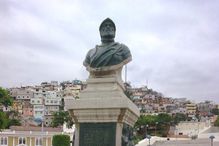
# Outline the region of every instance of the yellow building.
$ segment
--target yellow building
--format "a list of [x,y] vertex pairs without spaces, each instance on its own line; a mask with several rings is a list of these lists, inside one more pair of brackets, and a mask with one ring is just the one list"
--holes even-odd
[[20,113],[24,112],[23,111],[23,106],[21,101],[18,101],[14,100],[13,103],[12,107],[13,109],[14,110]]
[[63,91],[63,96],[71,96],[75,97],[79,96],[80,91],[81,93],[82,85],[75,85],[69,84],[71,85],[66,86],[64,90]]
[[[52,139],[53,135],[60,134],[62,134],[62,129],[58,128],[44,128],[44,132],[41,132],[40,127],[22,127],[14,126],[16,130],[11,130],[13,129],[7,130],[3,130],[5,131],[0,132],[0,146],[52,146]],[[32,130],[34,131],[31,131]]]
[[191,115],[195,115],[196,113],[196,108],[197,110],[196,104],[191,103],[187,103],[189,104],[186,104],[186,109],[188,114]]

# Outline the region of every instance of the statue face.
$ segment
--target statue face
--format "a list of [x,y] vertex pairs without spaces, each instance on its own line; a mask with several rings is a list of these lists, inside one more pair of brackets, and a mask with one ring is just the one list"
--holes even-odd
[[110,22],[105,22],[102,26],[100,30],[100,33],[101,37],[108,38],[114,38],[115,36],[115,30],[114,25]]

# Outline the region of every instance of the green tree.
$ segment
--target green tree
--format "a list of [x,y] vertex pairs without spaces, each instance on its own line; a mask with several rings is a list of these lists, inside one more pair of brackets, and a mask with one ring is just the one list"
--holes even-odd
[[5,129],[6,128],[8,124],[8,120],[7,116],[4,112],[0,111],[0,130],[3,129]]
[[9,119],[20,119],[21,117],[19,116],[21,116],[18,111],[12,110],[7,112],[7,117],[8,115]]
[[66,135],[54,135],[52,141],[52,145],[55,146],[70,146],[70,136]]
[[168,114],[164,113],[160,113],[159,115],[158,113],[157,120],[159,123],[170,124],[172,120],[172,117]]
[[214,123],[214,127],[215,126],[219,127],[219,115]]
[[141,115],[137,121],[135,125],[135,127],[139,127],[149,125],[154,125],[156,122],[157,116],[153,115],[145,115],[147,116]]
[[187,115],[186,115],[182,113],[175,113],[177,114],[173,116],[173,120],[174,124],[177,124],[181,121],[186,121],[187,119]]
[[138,134],[140,134],[137,136],[144,137],[145,137],[146,134],[150,134],[150,135],[152,134],[154,130],[151,130],[156,126],[156,122],[157,116],[155,115],[141,115],[135,124],[135,127],[134,127]]
[[211,114],[212,113],[215,115],[219,115],[219,109],[217,108],[215,108],[211,110]]
[[9,95],[7,90],[6,90],[1,87],[0,88],[0,99],[7,97],[9,96],[7,95]]
[[145,137],[146,132],[151,135],[151,134],[155,134],[155,129],[157,133],[156,134],[163,136],[167,136],[170,126],[173,121],[172,117],[169,115],[165,113],[162,113],[158,115],[141,115],[135,124],[135,127],[134,127],[137,132],[137,136],[144,137]]
[[158,128],[160,129],[160,133],[162,137],[163,135],[165,138],[168,134],[169,129],[172,121],[172,117],[169,115],[165,113],[162,113],[157,116]]
[[65,122],[67,123],[67,127],[71,127],[73,124],[72,118],[70,116],[68,111],[58,111],[60,112],[55,112],[53,115],[54,119],[53,117],[52,125],[50,126],[55,127],[62,126]]
[[20,120],[16,119],[9,119],[8,123],[7,124],[7,128],[10,128],[10,126],[21,126]]
[[11,106],[13,102],[13,100],[11,96],[10,97],[9,92],[1,87],[0,88],[0,103],[6,107]]

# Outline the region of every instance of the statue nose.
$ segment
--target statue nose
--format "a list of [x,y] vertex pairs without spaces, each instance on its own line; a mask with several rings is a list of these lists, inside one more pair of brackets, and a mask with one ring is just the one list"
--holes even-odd
[[111,27],[110,23],[108,26],[107,24],[107,28],[110,28]]

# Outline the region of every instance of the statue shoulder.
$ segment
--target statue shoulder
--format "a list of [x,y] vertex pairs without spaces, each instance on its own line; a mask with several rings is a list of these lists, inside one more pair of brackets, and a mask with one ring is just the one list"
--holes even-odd
[[[131,53],[129,48],[124,44],[120,43],[118,43],[119,48],[118,46],[119,49],[120,47],[120,51],[121,49],[123,53],[124,51],[124,54],[129,54]],[[130,55],[128,55],[128,56],[129,56]]]
[[[122,47],[120,47],[122,51],[122,55],[124,59],[125,60],[131,60],[132,58],[132,56],[130,50],[126,45],[121,43],[120,46]],[[129,62],[130,61],[128,61],[128,62]]]
[[117,42],[116,44],[119,46],[120,46],[120,48],[126,49],[130,50],[129,49],[125,44]]
[[92,56],[94,56],[96,52],[97,48],[96,46],[95,48],[91,49],[88,51],[85,59],[83,63],[84,66],[88,66],[90,64]]
[[96,47],[89,50],[87,54],[87,55],[91,57],[92,56],[97,52],[97,47],[99,46],[96,46]]

